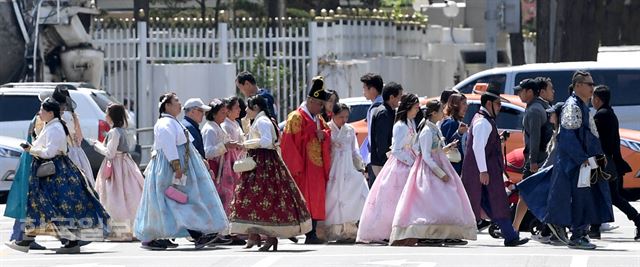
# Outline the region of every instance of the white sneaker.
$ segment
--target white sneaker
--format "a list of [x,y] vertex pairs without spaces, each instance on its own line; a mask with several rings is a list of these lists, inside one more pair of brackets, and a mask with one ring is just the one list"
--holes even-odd
[[600,232],[608,232],[613,230],[619,228],[619,226],[612,223],[602,223],[600,227]]
[[539,242],[543,244],[551,244],[550,236],[543,236],[539,233],[538,234],[532,235],[531,234],[531,239],[535,241]]
[[10,242],[5,243],[6,246],[10,248],[24,253],[28,253],[30,247],[28,246],[30,245],[24,245],[18,244],[15,240]]

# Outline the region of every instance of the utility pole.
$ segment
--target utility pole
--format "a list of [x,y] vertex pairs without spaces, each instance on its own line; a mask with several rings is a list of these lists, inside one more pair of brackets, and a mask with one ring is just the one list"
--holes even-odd
[[492,68],[496,67],[497,63],[497,38],[499,29],[498,28],[498,0],[487,0],[486,3],[485,19],[486,25],[486,38],[485,42],[486,58],[486,64],[488,68]]

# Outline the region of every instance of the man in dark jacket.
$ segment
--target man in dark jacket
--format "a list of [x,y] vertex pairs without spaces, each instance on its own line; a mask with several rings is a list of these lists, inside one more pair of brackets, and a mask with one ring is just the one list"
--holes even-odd
[[191,98],[186,101],[183,108],[185,113],[182,123],[187,129],[190,133],[194,140],[192,142],[194,146],[200,155],[205,159],[205,154],[204,149],[203,140],[199,126],[203,119],[206,111],[208,111],[212,108],[209,106],[204,104],[200,98]]
[[[619,123],[616,115],[610,104],[611,93],[609,88],[604,85],[600,85],[595,88],[593,96],[591,100],[593,106],[597,111],[594,117],[595,124],[598,131],[602,149],[607,159],[607,164],[604,170],[612,176],[609,182],[612,204],[619,209],[626,215],[628,219],[633,221],[636,227],[635,240],[640,240],[640,217],[638,211],[621,195],[620,190],[622,187],[622,180],[624,175],[632,170],[628,163],[622,157],[620,149]],[[600,224],[593,224],[590,229],[589,236],[595,239],[600,239]]]
[[[372,111],[371,130],[370,150],[371,158],[370,165],[376,177],[388,159],[386,153],[390,151],[390,149],[392,138],[392,132],[395,119],[395,110],[398,106],[403,90],[402,86],[399,84],[394,82],[390,82],[383,87],[382,94],[384,104]],[[369,185],[371,187],[375,180],[375,176],[372,180],[370,176]]]

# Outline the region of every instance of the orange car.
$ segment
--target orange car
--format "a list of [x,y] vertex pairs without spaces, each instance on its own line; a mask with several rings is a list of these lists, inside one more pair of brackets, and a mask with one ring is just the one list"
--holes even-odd
[[[524,139],[522,131],[522,121],[526,104],[522,103],[518,96],[512,95],[501,95],[503,99],[501,110],[496,122],[500,131],[508,131],[512,134],[505,143],[505,148],[508,154],[516,150],[513,154],[521,153],[524,146]],[[623,158],[631,165],[633,171],[625,176],[623,181],[624,195],[629,199],[640,199],[640,166],[640,131],[625,129],[620,129],[621,141],[621,149]],[[353,107],[360,106],[359,110],[364,110],[364,115],[353,114],[359,116],[360,120],[354,120],[350,123],[355,129],[359,144],[362,144],[367,135],[368,131],[367,124],[364,118],[369,104],[364,98],[353,98],[341,100]],[[469,107],[463,121],[468,124],[474,115],[480,108],[480,94],[465,94]],[[507,168],[507,172],[511,180],[515,182],[520,181],[522,177],[521,171],[517,170],[519,166],[513,167]],[[420,102],[423,106],[429,100],[437,98],[422,98]]]

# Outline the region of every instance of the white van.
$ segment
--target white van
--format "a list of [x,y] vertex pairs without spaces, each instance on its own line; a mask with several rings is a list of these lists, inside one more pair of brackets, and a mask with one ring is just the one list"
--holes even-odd
[[489,83],[499,87],[502,93],[513,94],[513,89],[517,83],[526,78],[545,77],[551,78],[555,91],[555,101],[564,101],[568,96],[568,89],[573,73],[577,70],[585,70],[590,72],[596,84],[606,84],[612,91],[612,104],[620,121],[620,127],[629,129],[640,130],[640,75],[640,63],[584,62],[564,62],[560,63],[543,63],[491,69],[476,73],[457,84],[453,87],[463,93],[471,93],[475,83]]

